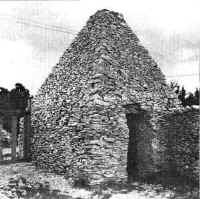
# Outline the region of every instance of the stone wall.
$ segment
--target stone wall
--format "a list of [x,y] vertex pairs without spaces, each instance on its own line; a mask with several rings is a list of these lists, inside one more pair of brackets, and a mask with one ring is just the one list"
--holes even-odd
[[193,178],[198,180],[198,176],[199,170],[198,172],[199,149],[199,109],[192,108],[188,108],[176,110],[172,110],[163,114],[159,121],[159,132],[160,130],[159,138],[159,142],[161,151],[161,159],[160,163],[161,169],[169,171],[173,175],[182,175]]
[[134,106],[137,104],[140,109],[135,112],[146,112],[138,134],[141,141],[139,145],[140,159],[138,160],[139,174],[144,175],[155,170],[155,164],[156,159],[153,153],[152,141],[159,131],[155,130],[156,124],[157,112],[166,110],[170,107],[178,107],[178,102],[174,93],[167,85],[164,76],[159,68],[146,49],[140,44],[139,40],[124,20],[123,16],[118,13],[106,10],[102,10],[96,12],[89,20],[60,59],[58,63],[41,87],[33,102],[33,124],[34,130],[32,142],[32,158],[38,166],[60,173],[64,173],[68,176],[73,178],[81,172],[86,173],[92,182],[99,182],[106,179],[112,179],[119,180],[127,177],[126,167],[129,138],[129,131],[126,116],[127,112],[134,112]]

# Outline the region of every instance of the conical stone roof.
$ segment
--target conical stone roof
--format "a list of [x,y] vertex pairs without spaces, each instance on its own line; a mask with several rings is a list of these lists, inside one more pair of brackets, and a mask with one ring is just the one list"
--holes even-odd
[[[159,68],[146,49],[140,44],[139,40],[125,21],[121,14],[107,10],[100,10],[90,17],[86,24],[76,37],[69,47],[64,53],[57,64],[44,82],[34,100],[33,109],[33,124],[34,128],[33,145],[33,159],[41,166],[60,173],[64,172],[71,176],[78,171],[83,171],[89,173],[92,179],[100,179],[100,176],[123,176],[126,169],[126,160],[128,140],[128,128],[126,124],[126,111],[124,107],[135,104],[139,105],[140,109],[147,112],[151,117],[152,122],[156,118],[157,112],[163,111],[170,106],[176,106],[177,102],[176,97],[166,84],[164,76]],[[112,171],[107,168],[112,167]]]

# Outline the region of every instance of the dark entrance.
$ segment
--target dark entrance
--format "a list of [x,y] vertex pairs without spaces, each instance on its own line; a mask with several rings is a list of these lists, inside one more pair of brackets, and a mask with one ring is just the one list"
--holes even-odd
[[138,151],[139,133],[139,126],[141,122],[142,118],[142,114],[140,113],[128,113],[126,114],[128,129],[129,127],[129,141],[128,145],[127,164],[127,169],[128,177],[129,181],[131,181],[138,178],[138,160],[139,162]]

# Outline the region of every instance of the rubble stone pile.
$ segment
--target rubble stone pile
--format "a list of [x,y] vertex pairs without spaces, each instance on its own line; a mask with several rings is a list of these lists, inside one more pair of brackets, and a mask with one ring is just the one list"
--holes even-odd
[[120,180],[126,178],[127,174],[127,155],[130,132],[127,123],[127,114],[144,114],[138,122],[140,125],[136,126],[138,135],[138,171],[141,176],[156,171],[157,149],[152,143],[157,137],[156,124],[156,119],[161,112],[179,105],[176,97],[165,82],[165,78],[155,61],[151,57],[146,49],[140,44],[139,40],[125,21],[121,14],[107,10],[100,10],[90,17],[86,24],[76,37],[69,47],[61,57],[59,61],[41,87],[34,99],[33,108],[33,124],[34,130],[32,142],[32,158],[38,166],[59,173],[64,173],[69,177],[75,178],[80,173],[84,173],[89,177],[91,182],[97,183],[107,179],[112,180]]

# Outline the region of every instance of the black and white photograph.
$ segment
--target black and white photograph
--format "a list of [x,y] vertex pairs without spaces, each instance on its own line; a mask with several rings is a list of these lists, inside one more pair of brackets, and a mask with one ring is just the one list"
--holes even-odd
[[200,52],[200,0],[58,0],[0,0],[0,199],[199,199],[199,132]]

